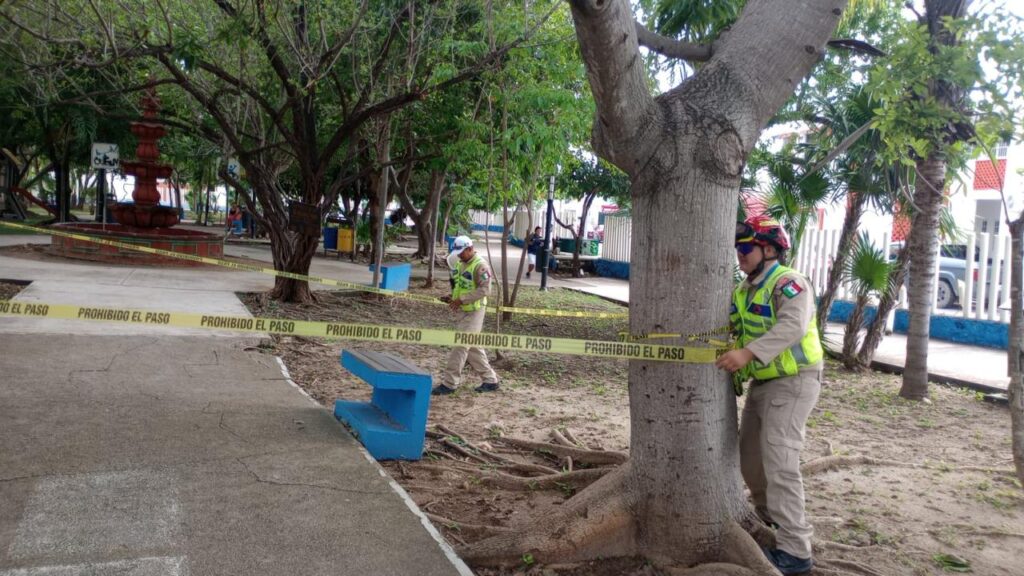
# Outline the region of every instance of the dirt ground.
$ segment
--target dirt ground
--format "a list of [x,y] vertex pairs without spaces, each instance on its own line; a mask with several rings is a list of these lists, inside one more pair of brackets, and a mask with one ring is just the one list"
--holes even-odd
[[[967,570],[978,575],[1024,575],[1020,558],[1024,550],[1024,493],[1013,475],[1007,407],[988,403],[973,393],[933,385],[930,403],[911,403],[898,398],[899,377],[880,373],[853,374],[829,363],[821,398],[808,424],[808,440],[803,456],[809,462],[828,455],[851,457],[834,469],[806,476],[807,509],[816,527],[816,557],[850,573],[918,576]],[[508,352],[495,365],[503,384],[500,393],[476,394],[469,389],[478,383],[471,376],[457,394],[432,399],[425,459],[419,462],[383,463],[453,544],[470,543],[567,500],[577,489],[570,481],[547,487],[506,481],[495,469],[521,476],[566,469],[572,464],[564,458],[507,445],[507,437],[552,443],[553,429],[589,448],[628,451],[629,418],[624,361]],[[336,398],[368,400],[370,389],[340,367],[338,357],[342,348],[386,350],[403,356],[438,376],[448,350],[406,345],[280,338],[265,352],[282,356],[294,380],[328,408]],[[323,320],[372,321],[381,324],[451,327],[445,308],[409,301],[383,300],[350,293],[320,293],[320,303],[306,306],[278,304],[255,294],[243,297],[255,315]],[[517,317],[501,327],[507,333],[614,340],[624,321],[530,317]],[[641,561],[631,559],[570,568],[531,565],[529,557],[514,573],[553,575],[576,574],[656,574]],[[565,309],[620,310],[616,305],[582,294],[559,290],[542,293],[529,289],[519,305]],[[509,464],[508,460],[545,468],[527,469]],[[509,573],[480,568],[479,574]],[[415,291],[440,295],[447,290]],[[487,330],[494,330],[493,317],[489,316]]]
[[[898,398],[899,377],[880,373],[853,374],[829,363],[819,403],[809,421],[804,461],[815,461],[827,455],[849,457],[843,466],[805,476],[808,511],[816,528],[816,558],[848,573],[917,576],[963,571],[984,575],[1021,576],[1024,551],[1024,492],[1013,476],[1007,407],[986,403],[976,394],[933,385],[930,403],[911,403]],[[508,444],[508,438],[569,444],[613,451],[628,452],[629,418],[625,361],[507,352],[494,364],[503,382],[498,393],[476,394],[470,389],[478,383],[471,375],[457,394],[432,399],[425,458],[418,462],[384,462],[385,467],[454,544],[477,541],[499,529],[538,515],[568,499],[587,481],[547,483],[509,479],[507,475],[525,477],[566,470],[591,471],[595,466]],[[335,399],[368,400],[370,388],[340,367],[338,359],[343,348],[389,351],[403,356],[438,376],[448,350],[422,346],[275,337],[272,345],[255,352],[282,356],[294,381],[322,404],[331,408]],[[451,328],[451,317],[444,307],[403,300],[386,300],[354,292],[318,292],[319,302],[309,305],[283,305],[260,294],[241,295],[255,316],[366,322],[387,325]],[[626,327],[625,321],[530,316],[517,316],[500,327],[507,333],[611,340]],[[477,569],[479,575],[518,573],[551,576],[582,575],[657,575],[640,559],[623,559],[573,567],[536,565],[527,557],[518,569],[506,571]],[[617,305],[576,292],[525,290],[518,305],[568,310],[623,311]],[[23,286],[0,281],[0,299],[12,298]],[[438,296],[448,293],[446,287],[413,291]],[[484,329],[495,330],[493,315]]]

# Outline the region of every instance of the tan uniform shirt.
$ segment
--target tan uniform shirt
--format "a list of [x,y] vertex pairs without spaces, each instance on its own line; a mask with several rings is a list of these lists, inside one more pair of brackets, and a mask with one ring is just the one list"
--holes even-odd
[[480,262],[475,269],[474,282],[476,289],[472,292],[464,294],[460,297],[462,304],[470,304],[488,296],[490,292],[493,275],[488,264],[481,256],[476,256],[480,258]]
[[[807,332],[815,312],[813,293],[810,283],[803,275],[795,271],[783,273],[775,285],[772,295],[772,303],[776,318],[775,325],[762,336],[746,345],[747,349],[752,352],[760,363],[767,365],[781,353],[801,340]],[[748,305],[756,289],[767,277],[774,265],[766,263],[764,271],[755,278],[743,280],[748,289]],[[793,297],[786,296],[781,289],[788,279],[792,279],[801,290]]]

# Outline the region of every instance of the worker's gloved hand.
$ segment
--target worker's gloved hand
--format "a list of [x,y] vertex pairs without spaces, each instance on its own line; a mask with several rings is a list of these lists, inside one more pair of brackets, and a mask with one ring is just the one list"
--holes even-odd
[[716,361],[715,366],[730,373],[737,372],[754,359],[754,354],[745,348],[732,350],[720,356]]

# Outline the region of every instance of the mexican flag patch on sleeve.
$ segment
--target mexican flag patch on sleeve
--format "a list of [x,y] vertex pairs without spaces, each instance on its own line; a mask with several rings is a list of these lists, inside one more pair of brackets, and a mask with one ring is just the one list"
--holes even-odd
[[795,297],[801,293],[803,289],[795,280],[789,279],[781,286],[781,291],[784,296],[791,299]]

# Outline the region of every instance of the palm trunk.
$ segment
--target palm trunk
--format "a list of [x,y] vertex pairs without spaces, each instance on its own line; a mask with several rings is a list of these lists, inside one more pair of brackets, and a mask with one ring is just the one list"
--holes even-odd
[[928,351],[931,309],[935,287],[935,266],[937,261],[939,216],[944,186],[946,164],[944,159],[935,153],[917,163],[919,175],[915,188],[914,200],[917,210],[906,247],[911,252],[909,287],[909,308],[910,320],[907,341],[905,366],[900,397],[919,401],[928,395]]
[[1011,263],[1011,318],[1008,348],[1008,372],[1010,379],[1008,390],[1011,421],[1012,449],[1013,458],[1018,480],[1024,484],[1024,294],[1022,290],[1024,283],[1024,213],[1017,220],[1011,223],[1010,230],[1012,236]]
[[820,334],[823,339],[829,313],[842,279],[846,263],[854,244],[866,200],[866,195],[850,192],[851,198],[851,204],[846,213],[838,244],[835,260],[831,264],[826,287],[819,300],[817,311],[817,325],[820,329]]
[[898,302],[899,292],[904,283],[910,259],[910,251],[905,249],[900,252],[894,267],[889,273],[888,288],[882,295],[879,301],[877,313],[869,324],[858,355],[858,364],[864,368],[870,367],[875,353],[883,337],[888,315],[892,312]]
[[847,321],[845,329],[842,351],[842,361],[845,367],[852,370],[859,367],[856,356],[857,346],[859,338],[859,333],[864,323],[865,309],[868,303],[868,295],[858,295],[855,305]]

